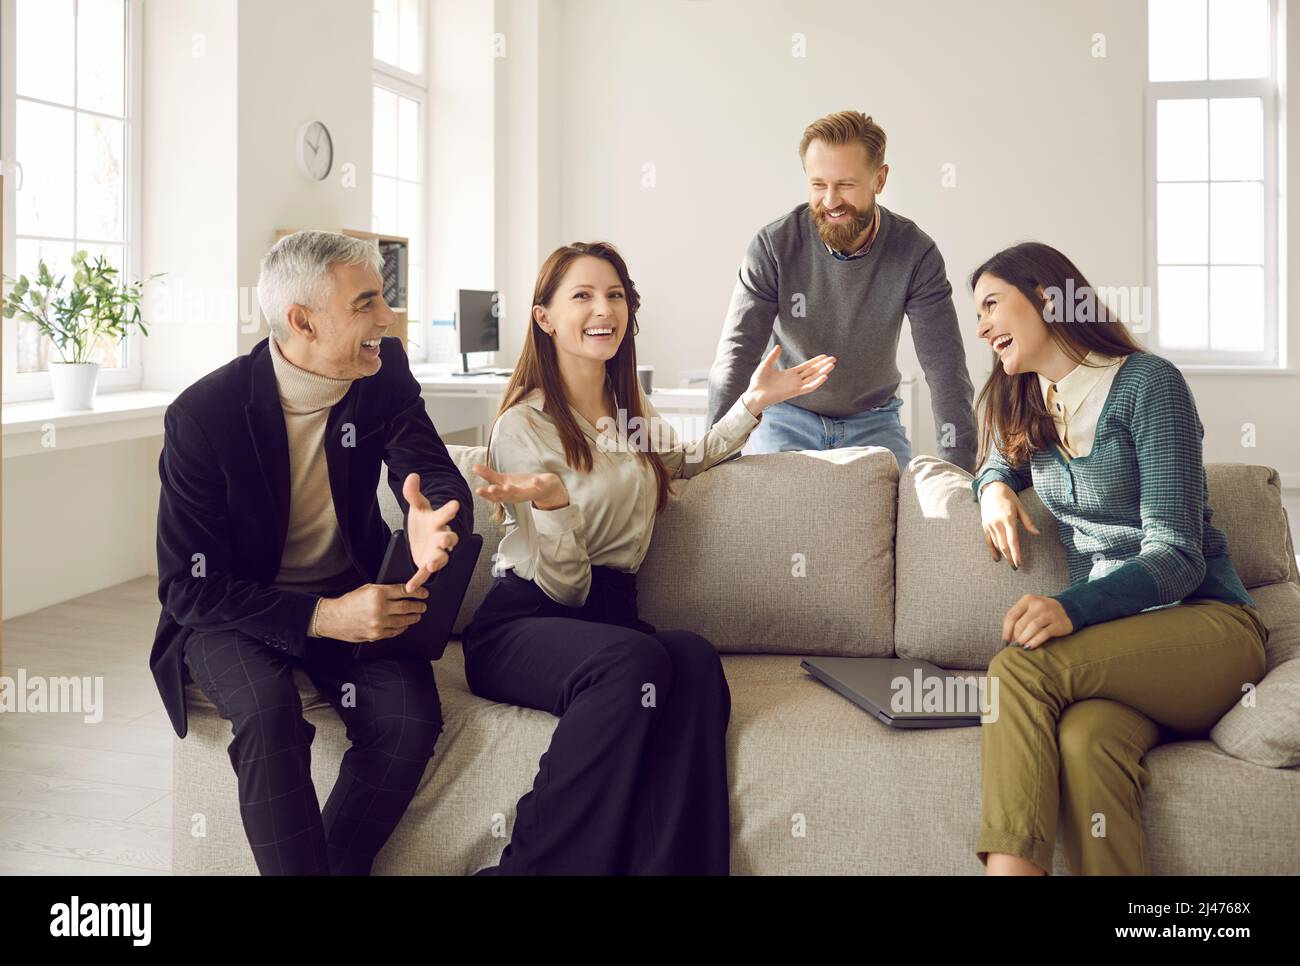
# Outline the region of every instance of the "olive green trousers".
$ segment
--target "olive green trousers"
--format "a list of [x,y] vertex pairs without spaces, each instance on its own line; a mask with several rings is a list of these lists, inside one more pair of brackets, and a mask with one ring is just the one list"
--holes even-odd
[[981,725],[982,775],[982,816],[976,852],[983,863],[991,852],[1020,856],[1050,873],[1056,836],[1060,834],[1069,865],[1075,874],[1150,874],[1142,823],[1143,795],[1150,779],[1142,756],[1161,740],[1203,738],[1244,691],[1264,675],[1267,632],[1255,608],[1205,598],[1191,598],[1177,605],[1089,626],[1028,651],[1010,644],[996,655],[987,674],[997,679],[996,718]]

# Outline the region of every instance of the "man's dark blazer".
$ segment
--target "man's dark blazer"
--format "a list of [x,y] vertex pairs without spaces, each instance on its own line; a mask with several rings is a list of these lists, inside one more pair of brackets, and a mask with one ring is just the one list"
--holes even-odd
[[[149,664],[177,735],[187,735],[183,648],[190,633],[239,630],[291,655],[304,655],[311,647],[307,632],[319,595],[272,587],[279,570],[289,520],[290,472],[286,426],[268,342],[265,338],[250,351],[198,380],[169,404],[164,417],[165,439],[158,466],[161,482],[157,528],[160,616]],[[420,473],[420,489],[434,509],[455,498],[461,505],[451,527],[463,541],[473,531],[473,502],[469,487],[434,428],[399,338],[387,337],[381,340],[381,369],[374,375],[356,379],[328,416],[324,440],[330,485],[344,545],[357,572],[357,585],[376,580],[390,534],[376,500],[381,458],[388,466],[388,481],[406,520],[410,509],[400,490],[409,472]]]

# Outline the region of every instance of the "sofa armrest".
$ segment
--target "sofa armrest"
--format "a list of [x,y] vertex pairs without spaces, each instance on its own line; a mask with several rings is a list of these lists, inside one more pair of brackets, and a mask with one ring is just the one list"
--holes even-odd
[[1296,549],[1292,537],[1289,516],[1285,507],[1283,507],[1283,517],[1286,524],[1286,540],[1289,564],[1289,578],[1291,582],[1300,584],[1300,569],[1297,565],[1297,560]]

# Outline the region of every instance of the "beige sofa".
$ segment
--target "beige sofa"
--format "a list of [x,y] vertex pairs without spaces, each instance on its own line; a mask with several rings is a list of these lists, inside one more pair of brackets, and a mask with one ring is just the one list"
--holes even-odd
[[[742,457],[675,485],[677,494],[661,517],[638,579],[642,616],[659,628],[686,627],[707,636],[722,654],[734,702],[729,734],[733,873],[981,873],[973,850],[979,822],[980,750],[978,728],[902,732],[883,726],[799,669],[801,655],[922,656],[948,668],[985,668],[998,647],[1001,615],[1020,594],[1056,590],[1068,583],[1063,552],[1044,508],[1030,492],[1025,499],[1045,536],[1030,539],[1020,572],[992,562],[984,548],[967,474],[934,458],[917,457],[900,480],[893,456],[883,449],[860,449]],[[1300,586],[1275,471],[1225,463],[1209,467],[1211,499],[1237,565],[1271,631],[1267,676],[1247,704],[1234,706],[1208,739],[1161,745],[1146,756],[1152,778],[1144,810],[1155,873],[1300,873]],[[493,703],[468,692],[458,641],[435,666],[446,726],[417,796],[375,864],[375,873],[466,874],[495,861],[506,841],[517,799],[528,789],[558,719],[544,712]],[[239,818],[234,776],[226,754],[230,728],[191,684],[189,737],[174,744],[174,865],[176,873],[255,873]],[[341,721],[300,674],[305,711],[316,730],[311,771],[324,802],[347,744]],[[483,597],[500,532],[476,498],[476,530],[485,536],[485,553],[458,621],[458,632]],[[482,448],[452,447],[463,473],[485,456]],[[390,492],[381,484],[380,500],[391,526],[400,519]],[[1069,872],[1058,844],[1054,871]]]

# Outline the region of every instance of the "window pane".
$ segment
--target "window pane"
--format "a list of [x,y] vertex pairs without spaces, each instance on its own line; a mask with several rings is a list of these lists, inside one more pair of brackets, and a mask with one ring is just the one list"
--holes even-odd
[[374,58],[396,66],[399,62],[399,28],[397,0],[374,0]]
[[1149,81],[1197,80],[1206,78],[1206,41],[1207,19],[1205,0],[1148,0]]
[[1175,263],[1205,263],[1207,259],[1208,201],[1206,183],[1171,183],[1157,185],[1157,261],[1162,264]]
[[[125,365],[125,348],[123,344],[108,338],[101,338],[92,350],[91,360],[99,363],[103,368],[117,368]],[[104,256],[119,272],[123,272],[125,264],[125,250],[123,246],[87,244],[82,244],[77,247],[86,250],[91,261],[98,256]],[[118,281],[122,281],[124,276],[119,274]]]
[[123,204],[124,200],[124,122],[78,113],[77,160],[77,237],[101,240],[124,240]]
[[39,260],[43,260],[53,276],[57,279],[70,273],[73,250],[72,243],[30,239],[20,239],[16,241],[17,270],[20,275],[26,275],[34,283]]
[[1209,79],[1266,77],[1269,73],[1269,17],[1267,0],[1209,0]]
[[1211,267],[1210,301],[1211,331],[1210,348],[1216,350],[1261,352],[1264,347],[1265,303],[1264,292],[1264,271],[1262,267],[1233,267]]
[[1203,267],[1162,267],[1158,269],[1159,339],[1162,348],[1205,349],[1208,343],[1207,292],[1207,269]]
[[1263,264],[1264,230],[1263,185],[1259,182],[1212,183],[1210,190],[1211,204],[1211,221],[1210,225],[1211,251],[1210,262],[1217,264],[1250,264],[1259,265]]
[[418,247],[422,241],[420,227],[422,222],[421,211],[423,193],[421,185],[398,181],[397,213],[397,234],[407,238],[413,247]]
[[398,165],[398,177],[409,180],[419,180],[419,105],[417,101],[404,97],[398,97],[397,143]]
[[[426,318],[423,308],[423,270],[421,266],[408,264],[408,321],[413,322],[423,322]],[[410,331],[414,332],[423,330],[423,326],[413,324]]]
[[393,176],[397,174],[397,94],[382,88],[374,87],[374,147],[373,152],[374,174],[379,175]]
[[73,207],[74,189],[74,114],[70,109],[55,108],[18,99],[16,106],[16,157],[22,168],[21,187],[16,193],[16,233],[21,234],[55,235],[69,237],[74,233]]
[[125,269],[125,248],[121,245],[113,245],[90,243],[79,243],[76,248],[87,252],[89,261],[100,255],[106,258],[115,269],[122,273]]
[[16,94],[72,105],[74,96],[74,21],[72,0],[18,0],[16,16]]
[[1210,101],[1211,162],[1210,177],[1216,180],[1262,180],[1264,151],[1262,101],[1258,98],[1217,98]]
[[125,5],[123,0],[79,0],[77,11],[77,71],[78,105],[82,108],[124,116],[125,66]]
[[[34,284],[39,259],[43,260],[56,280],[63,276],[65,291],[70,284],[69,276],[73,250],[70,242],[54,242],[18,239],[15,247],[17,262],[16,269],[19,275],[26,275]],[[49,340],[40,336],[38,328],[34,322],[18,321],[16,362],[18,372],[33,372],[46,370],[51,359],[57,361],[60,357]]]
[[1207,152],[1208,148],[1207,101],[1203,99],[1162,99],[1156,103],[1157,129],[1157,180],[1202,180],[1207,178]]
[[400,43],[399,67],[414,74],[422,73],[421,42],[422,37],[419,5],[418,0],[400,0]]
[[373,231],[384,234],[395,234],[397,227],[397,183],[395,179],[375,175],[373,187]]

